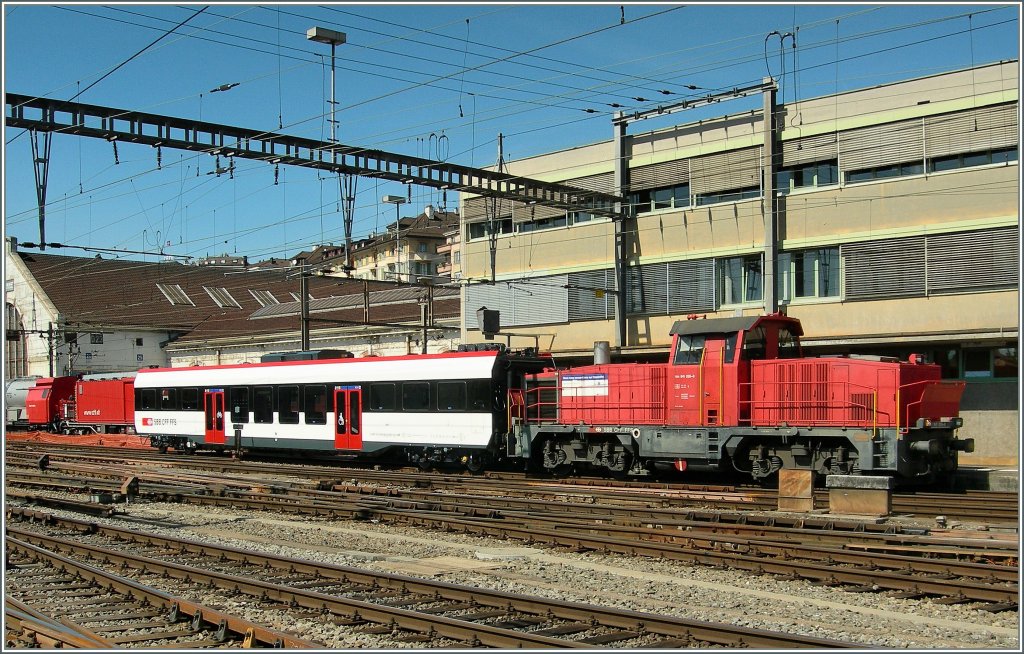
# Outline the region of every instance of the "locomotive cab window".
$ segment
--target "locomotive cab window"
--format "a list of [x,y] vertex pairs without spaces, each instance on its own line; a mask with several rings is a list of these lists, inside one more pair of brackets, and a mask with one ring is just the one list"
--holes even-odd
[[315,386],[307,386],[303,388],[303,393],[305,420],[305,424],[327,424],[326,411],[326,403],[327,392],[326,387],[321,385]]
[[677,345],[673,363],[677,365],[694,364],[700,364],[705,344],[705,335],[680,335],[677,341]]
[[778,358],[782,359],[787,358],[800,358],[800,349],[798,337],[791,332],[788,328],[780,327],[778,334],[779,341],[778,350]]
[[179,393],[181,410],[200,410],[200,406],[199,393],[198,388],[182,388]]
[[274,406],[273,397],[273,391],[272,387],[266,386],[258,386],[254,388],[252,405],[253,403],[254,422],[258,424],[269,424],[273,423]]
[[745,359],[750,361],[757,360],[762,360],[766,358],[766,334],[763,326],[756,329],[747,331],[744,336],[742,352]]
[[299,388],[296,386],[282,386],[278,388],[278,422],[281,424],[298,424],[299,420]]
[[248,423],[250,410],[249,401],[249,391],[248,387],[234,387],[229,390],[229,397],[232,422],[244,423]]

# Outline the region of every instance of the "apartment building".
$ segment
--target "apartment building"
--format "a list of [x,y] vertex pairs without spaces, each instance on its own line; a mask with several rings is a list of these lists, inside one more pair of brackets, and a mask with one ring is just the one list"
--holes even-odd
[[[506,164],[511,173],[612,193],[620,185],[633,211],[623,222],[506,201],[496,204],[464,193],[461,250],[464,342],[483,341],[474,313],[482,306],[500,311],[502,331],[516,333],[512,344],[539,345],[564,361],[579,361],[590,355],[595,341],[609,341],[618,360],[659,360],[667,356],[671,323],[692,313],[710,317],[757,314],[776,309],[802,320],[807,354],[923,354],[942,366],[945,376],[968,381],[964,399],[965,435],[978,439],[975,462],[1017,461],[1019,197],[1019,61],[1008,61],[785,104],[766,99],[762,107],[519,160]],[[625,163],[616,179],[616,151],[622,151]]]
[[458,227],[458,213],[441,212],[428,205],[424,212],[414,217],[403,217],[388,226],[384,233],[377,234],[353,244],[353,267],[352,276],[361,279],[397,281],[411,283],[422,281],[434,283],[442,273],[438,271],[449,262],[450,249],[445,249],[445,234]]

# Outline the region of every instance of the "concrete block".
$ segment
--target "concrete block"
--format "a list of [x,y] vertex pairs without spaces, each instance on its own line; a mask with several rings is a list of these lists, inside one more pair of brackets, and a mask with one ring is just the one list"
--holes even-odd
[[882,476],[856,475],[828,475],[826,478],[826,488],[859,489],[886,490],[891,491],[894,486],[894,481],[892,477]]
[[830,513],[837,514],[884,516],[891,514],[892,510],[891,490],[854,488],[830,488],[829,493],[829,503]]

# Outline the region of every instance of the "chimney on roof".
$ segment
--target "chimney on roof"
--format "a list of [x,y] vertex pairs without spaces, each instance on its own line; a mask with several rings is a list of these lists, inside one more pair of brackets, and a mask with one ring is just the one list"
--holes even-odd
[[12,254],[18,252],[18,241],[17,237],[12,237],[7,238],[10,244],[10,251]]
[[424,209],[424,214],[428,220],[434,220],[435,209],[432,205],[427,204]]

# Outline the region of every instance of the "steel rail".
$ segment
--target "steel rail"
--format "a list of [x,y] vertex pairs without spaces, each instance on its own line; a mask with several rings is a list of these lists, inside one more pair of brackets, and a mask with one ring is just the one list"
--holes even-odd
[[113,649],[112,643],[78,625],[73,624],[66,620],[60,620],[36,610],[29,605],[8,596],[4,598],[5,608],[5,625],[7,630],[18,632],[25,638],[29,638],[38,647],[52,648]]
[[[56,518],[55,522],[101,535],[219,559],[265,565],[293,573],[304,573],[370,586],[512,610],[527,614],[584,622],[669,637],[692,639],[723,645],[740,645],[751,647],[856,647],[851,643],[663,616],[572,602],[563,602],[394,574],[373,572],[352,567],[311,562],[201,542],[162,536],[70,519]],[[328,606],[333,612],[338,601],[345,612],[354,609],[361,619],[397,624],[420,631],[429,631],[430,625],[424,623],[424,616],[410,611],[242,578],[227,574],[206,571],[203,576],[250,594],[299,603],[318,609]],[[477,633],[481,645],[508,646],[521,637],[520,645],[566,647],[566,641],[516,632],[510,637],[508,630],[480,633],[487,626],[444,617],[445,624],[432,626],[437,634],[467,640],[466,628]],[[119,553],[115,557],[141,569],[160,570],[172,575],[198,574],[195,569],[135,554]],[[108,550],[13,527],[21,537],[41,540],[58,547],[101,553]],[[569,646],[587,646],[569,642]]]
[[885,571],[848,569],[829,564],[823,568],[821,561],[808,563],[792,560],[781,551],[785,558],[774,560],[721,551],[690,551],[671,545],[614,538],[606,536],[541,529],[508,524],[500,520],[489,521],[444,517],[412,511],[406,513],[391,511],[387,516],[415,525],[432,526],[441,522],[445,528],[472,533],[514,538],[531,543],[537,542],[607,552],[686,561],[713,566],[724,566],[761,574],[769,574],[824,583],[903,591],[995,603],[1016,605],[1019,595],[1018,587],[997,588],[984,583],[961,580],[938,580]]
[[[249,638],[265,647],[318,647],[315,643],[218,611],[206,606],[180,597],[176,597],[126,578],[120,577],[46,549],[18,536],[31,535],[31,540],[41,541],[33,534],[7,525],[6,547],[8,552],[18,552],[30,558],[47,561],[88,581],[116,592],[136,598],[144,598],[153,604],[164,607],[168,612],[176,611],[217,629],[222,625],[240,641]],[[71,547],[63,547],[65,551],[74,552],[76,548],[74,543],[68,543]]]

